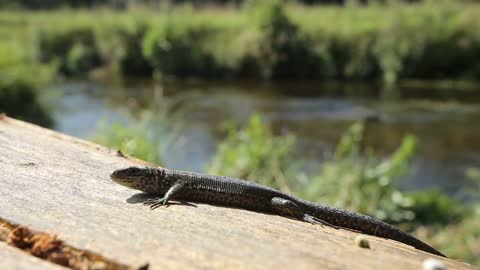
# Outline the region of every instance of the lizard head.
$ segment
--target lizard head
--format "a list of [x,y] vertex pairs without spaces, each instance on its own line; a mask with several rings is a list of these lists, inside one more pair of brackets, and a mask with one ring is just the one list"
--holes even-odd
[[147,180],[153,175],[153,170],[148,168],[128,167],[128,168],[116,170],[112,173],[111,173],[110,177],[114,182],[127,187],[134,189],[145,191],[145,187],[147,186]]

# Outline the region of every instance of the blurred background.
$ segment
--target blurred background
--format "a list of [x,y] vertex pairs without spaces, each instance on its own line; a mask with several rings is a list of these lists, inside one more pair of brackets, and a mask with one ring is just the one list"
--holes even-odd
[[169,168],[198,171],[243,178],[262,183],[310,200],[346,208],[380,218],[414,234],[453,258],[480,265],[480,20],[480,1],[325,0],[258,1],[240,0],[0,0],[0,112],[62,132],[100,143]]

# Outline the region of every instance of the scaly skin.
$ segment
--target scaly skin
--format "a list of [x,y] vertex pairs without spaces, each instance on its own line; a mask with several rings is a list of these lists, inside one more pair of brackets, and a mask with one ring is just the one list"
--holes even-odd
[[154,195],[160,196],[163,198],[147,200],[144,204],[151,205],[152,209],[164,205],[171,199],[212,204],[222,206],[235,207],[260,212],[280,215],[316,224],[320,224],[357,231],[363,233],[384,238],[395,240],[433,254],[445,257],[444,255],[427,244],[389,224],[372,217],[341,209],[299,199],[269,187],[257,184],[253,182],[228,177],[165,169],[131,167],[114,171],[110,177],[116,183]]

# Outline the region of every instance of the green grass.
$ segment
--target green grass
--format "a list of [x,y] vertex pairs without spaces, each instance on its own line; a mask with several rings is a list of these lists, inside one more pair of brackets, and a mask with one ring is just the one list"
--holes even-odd
[[262,184],[274,187],[286,192],[291,192],[291,183],[287,180],[290,169],[294,167],[289,165],[291,162],[287,155],[291,151],[294,144],[294,138],[290,136],[282,137],[274,137],[270,130],[263,122],[257,114],[251,118],[248,125],[245,129],[238,131],[236,126],[230,123],[227,130],[228,134],[226,138],[219,146],[217,151],[208,168],[208,172],[212,174],[234,176],[240,178],[254,180],[258,181]]
[[0,79],[0,113],[6,113],[8,116],[35,123],[42,126],[49,127],[53,126],[54,122],[50,114],[48,107],[43,103],[41,101],[38,90],[35,84],[29,81],[12,77],[7,78],[2,76]]
[[480,211],[476,213],[466,217],[460,221],[455,223],[449,224],[443,227],[430,227],[426,226],[418,228],[413,232],[422,239],[426,239],[428,242],[437,247],[446,255],[451,258],[459,260],[478,266],[480,265],[480,227],[477,225],[480,218]]
[[14,39],[0,43],[0,113],[5,113],[9,116],[28,121],[47,127],[52,127],[54,122],[49,109],[44,100],[40,89],[52,80],[55,72],[55,65],[41,65],[35,63],[35,51]]
[[281,79],[305,79],[382,81],[387,85],[394,85],[403,79],[429,79],[479,80],[480,76],[480,64],[470,60],[480,58],[480,33],[478,35],[480,4],[441,2],[407,5],[403,4],[336,7],[307,7],[291,4],[282,6],[279,1],[269,0],[260,5],[238,9],[226,8],[207,8],[195,10],[188,6],[172,7],[168,10],[133,9],[126,13],[118,13],[107,9],[87,10],[66,10],[43,12],[15,11],[0,11],[0,31],[3,41],[14,40],[37,51],[41,59],[47,61],[56,59],[62,73],[71,76],[82,76],[94,69],[113,66],[125,76],[152,76],[195,77],[217,79],[249,78],[274,80]]
[[156,104],[163,104],[158,108],[154,107],[142,108],[138,114],[134,124],[128,127],[119,123],[107,124],[101,121],[98,126],[97,132],[92,138],[93,141],[110,147],[118,150],[125,154],[133,156],[155,164],[163,165],[164,159],[164,155],[167,147],[174,142],[175,137],[178,128],[172,126],[166,119],[167,115],[171,119],[176,117],[175,114],[167,114],[168,102],[158,100]]
[[144,134],[145,127],[143,124],[128,128],[125,127],[119,124],[114,124],[107,127],[105,125],[101,125],[97,133],[93,139],[96,142],[118,150],[124,154],[136,157],[143,160],[158,164],[163,164],[162,155],[163,155],[161,145],[154,144],[154,140],[149,138],[151,134]]

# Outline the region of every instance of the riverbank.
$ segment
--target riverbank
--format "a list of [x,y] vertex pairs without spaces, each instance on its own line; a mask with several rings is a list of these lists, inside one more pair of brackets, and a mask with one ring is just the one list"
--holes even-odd
[[38,12],[17,11],[0,13],[2,40],[16,43],[13,53],[31,52],[33,58],[40,63],[54,63],[62,76],[77,77],[90,75],[105,76],[160,78],[170,77],[183,78],[193,77],[206,79],[305,80],[378,81],[390,87],[405,79],[435,80],[442,79],[475,81],[480,79],[480,66],[473,59],[480,57],[480,38],[478,34],[480,5],[473,4],[443,3],[409,5],[401,4],[389,6],[306,7],[297,5],[279,5],[273,0],[259,6],[236,8],[211,8],[196,10],[185,6],[161,10],[135,9],[125,13],[108,10],[69,10]]

